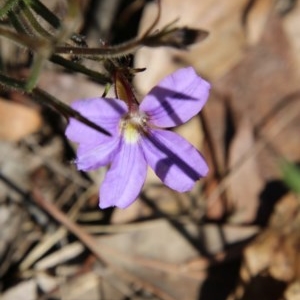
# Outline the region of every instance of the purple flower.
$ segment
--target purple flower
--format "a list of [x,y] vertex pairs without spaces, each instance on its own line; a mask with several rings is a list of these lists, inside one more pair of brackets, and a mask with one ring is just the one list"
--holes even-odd
[[100,189],[100,208],[115,206],[126,209],[138,196],[145,181],[148,165],[152,168],[165,185],[179,192],[185,192],[192,189],[196,181],[207,174],[208,166],[199,152],[187,141],[172,131],[159,129],[173,127],[185,123],[200,111],[208,98],[210,85],[196,74],[192,67],[181,69],[166,77],[146,95],[140,105],[136,105],[134,109],[119,99],[95,98],[76,101],[71,105],[74,109],[93,122],[110,132],[111,136],[104,135],[92,128],[76,120],[71,118],[66,130],[66,136],[71,140],[79,144],[76,163],[79,170],[93,170],[105,165],[111,164]]

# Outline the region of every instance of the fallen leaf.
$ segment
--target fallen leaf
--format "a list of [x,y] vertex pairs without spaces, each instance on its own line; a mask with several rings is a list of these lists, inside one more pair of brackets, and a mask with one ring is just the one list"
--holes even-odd
[[257,44],[260,40],[262,36],[266,26],[266,24],[270,14],[273,10],[274,5],[274,1],[272,0],[261,0],[259,1],[252,1],[250,9],[248,15],[247,13],[246,27],[247,41],[249,45],[253,45]]
[[[298,299],[292,297],[298,289],[298,283],[300,279],[300,264],[299,248],[300,236],[299,231],[300,225],[299,200],[294,194],[290,193],[282,198],[276,206],[268,225],[245,250],[244,255],[244,260],[240,270],[240,281],[230,299],[235,295],[240,294],[240,298],[242,299],[243,294],[249,294],[253,293],[259,297],[259,295],[270,295],[270,289],[265,285],[263,280],[267,277],[273,281],[272,285],[275,290],[280,282],[281,287],[278,291],[277,299],[281,299],[279,292],[284,290],[287,285],[286,295],[289,295],[290,299]],[[260,290],[258,295],[256,291]]]
[[[125,233],[116,234],[109,236],[103,236],[97,239],[100,249],[102,249],[102,255],[110,262],[128,270],[140,278],[158,287],[167,293],[173,295],[174,299],[196,299],[200,281],[190,278],[194,274],[186,273],[182,273],[180,266],[186,262],[198,257],[198,251],[191,245],[187,241],[168,221],[162,219],[149,222],[147,226],[136,227],[134,231],[129,231]],[[115,249],[117,251],[104,251],[107,246],[111,249]],[[194,230],[186,225],[183,230]],[[204,269],[201,273],[204,280],[206,273]],[[199,273],[196,277],[199,278]]]
[[36,300],[37,298],[36,281],[33,279],[25,281],[24,281],[14,286],[1,295],[0,293],[0,296],[1,300]]
[[42,124],[42,120],[41,116],[38,111],[32,108],[10,101],[6,99],[0,98],[0,139],[10,141],[18,141],[30,134],[39,130]]
[[[227,191],[229,202],[229,206],[233,208],[233,211],[230,217],[229,221],[233,223],[250,223],[254,221],[256,216],[259,205],[259,196],[263,188],[263,182],[259,172],[259,167],[255,154],[250,157],[245,157],[249,152],[249,150],[254,149],[255,142],[251,126],[248,120],[241,120],[237,129],[237,131],[230,146],[229,153],[229,167],[232,173],[229,186]],[[243,160],[243,164],[234,170],[234,166],[239,164]]]
[[[211,79],[219,78],[242,59],[246,42],[241,20],[242,13],[248,1],[242,0],[222,1],[217,3],[213,0],[204,0],[200,3],[196,0],[189,0],[185,1],[177,0],[162,0],[161,3],[162,8],[160,20],[156,27],[158,29],[179,18],[175,26],[185,26],[207,30],[211,33],[203,42],[191,47],[188,51],[180,51],[168,48],[157,48],[159,49],[142,48],[137,52],[135,62],[137,67],[142,67],[147,66],[147,71],[137,76],[136,83],[140,91],[144,94],[161,79],[178,68],[183,65],[189,65],[194,66],[199,73],[203,74]],[[145,8],[140,27],[140,33],[143,33],[153,21],[157,12],[157,5],[153,3],[149,3]]]

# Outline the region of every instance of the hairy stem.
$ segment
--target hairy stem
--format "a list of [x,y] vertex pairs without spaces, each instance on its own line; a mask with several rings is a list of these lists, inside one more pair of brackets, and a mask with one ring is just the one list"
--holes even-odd
[[48,31],[44,29],[36,19],[36,18],[32,12],[31,11],[25,0],[21,5],[20,5],[24,14],[24,15],[29,22],[31,26],[35,31],[37,33],[41,36],[45,38],[52,38],[52,36]]

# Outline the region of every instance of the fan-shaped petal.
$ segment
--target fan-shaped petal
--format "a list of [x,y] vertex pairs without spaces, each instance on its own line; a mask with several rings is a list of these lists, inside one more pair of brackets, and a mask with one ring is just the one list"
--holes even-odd
[[149,117],[149,121],[156,126],[161,127],[173,127],[182,124],[187,121],[198,113],[206,102],[209,96],[210,84],[206,81],[197,75],[192,67],[188,67],[179,70],[166,77],[146,95],[146,96],[140,105],[140,110],[146,112]]
[[[128,110],[126,104],[122,101],[117,99],[99,98],[88,99],[75,101],[72,105],[72,108],[91,121],[105,129],[113,135],[116,135],[120,119]],[[68,138],[73,141],[79,143],[83,143],[89,145],[97,145],[111,138],[111,137],[103,134],[83,123],[73,118],[71,118],[65,133]]]
[[120,140],[118,137],[114,137],[102,143],[95,146],[95,145],[89,146],[91,145],[82,144],[78,147],[77,152],[77,158],[75,162],[78,170],[88,171],[90,170],[94,170],[102,166],[109,164],[112,160],[116,152],[120,150]]
[[100,208],[106,208],[112,206],[116,206],[120,208],[125,208],[135,201],[140,192],[146,177],[147,165],[142,151],[138,143],[128,143],[122,142],[120,150],[116,154],[111,166],[107,173],[100,190]]
[[208,170],[208,166],[203,158],[196,148],[195,148],[183,138],[177,134],[173,132],[165,130],[152,130],[149,135],[144,137],[141,142],[144,154],[147,162],[161,180],[169,187],[180,192],[185,192],[192,189],[196,181],[207,174]]

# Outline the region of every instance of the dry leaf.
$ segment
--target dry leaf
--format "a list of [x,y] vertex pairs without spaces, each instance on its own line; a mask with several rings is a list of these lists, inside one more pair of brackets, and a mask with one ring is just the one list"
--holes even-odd
[[[95,300],[101,299],[100,289],[100,280],[98,275],[93,272],[89,272],[89,273],[76,277],[72,280],[62,286],[60,294],[62,299],[67,300],[80,300],[84,299]],[[115,298],[118,299],[120,298]]]
[[27,107],[23,105],[0,98],[0,139],[4,140],[13,141],[18,141],[28,135],[39,130],[41,126],[42,122],[41,116],[35,109]]
[[237,243],[246,240],[258,233],[258,226],[244,226],[222,225],[224,226],[213,224],[207,224],[203,226],[203,233],[204,245],[207,252],[212,255],[217,254],[225,250],[225,247],[227,247],[231,244]]
[[252,6],[247,16],[246,33],[247,31],[247,40],[249,45],[255,45],[260,39],[265,29],[266,24],[270,13],[273,9],[272,9],[274,5],[274,0],[261,0],[257,1],[252,1]]
[[[288,107],[292,102],[285,97],[292,94],[299,89],[299,78],[295,69],[294,59],[290,50],[288,40],[282,28],[280,20],[273,14],[268,21],[261,42],[250,50],[244,60],[215,85],[219,93],[224,95],[229,101],[234,124],[238,131],[240,125],[240,121],[246,117],[250,122],[250,126],[254,127],[262,124],[266,117],[273,113],[269,120],[269,125],[271,122],[274,128],[282,121],[282,115],[274,113],[274,109],[280,105]],[[295,118],[292,122],[278,133],[275,139],[269,132],[264,135],[280,153],[293,160],[300,159],[300,140],[295,138],[300,127],[300,118]],[[260,154],[259,158],[260,172],[265,179],[271,179],[279,175],[277,166],[274,163],[274,158],[266,151]],[[293,112],[299,111],[300,105],[300,101],[294,101],[295,106],[291,108]]]
[[[241,281],[236,288],[234,292],[229,299],[237,299],[233,296],[239,294],[241,300],[244,293],[248,294],[255,293],[255,289],[260,290],[259,295],[269,295],[269,290],[267,286],[263,284],[263,278],[267,276],[272,279],[278,280],[277,285],[273,282],[274,290],[279,282],[289,284],[291,284],[286,291],[286,295],[289,295],[290,299],[298,299],[292,297],[298,288],[298,282],[300,278],[300,254],[299,250],[300,236],[299,231],[300,225],[299,201],[294,194],[288,194],[277,204],[268,227],[245,249],[244,258],[244,262],[240,270],[240,277]],[[278,294],[276,299],[279,299],[280,294]]]
[[31,279],[31,280],[24,281],[9,289],[4,293],[1,295],[0,293],[0,296],[1,300],[35,300],[37,299],[37,295],[36,284],[35,280]]
[[[147,66],[147,71],[137,76],[136,81],[138,87],[144,94],[162,78],[184,64],[194,66],[198,72],[212,79],[220,78],[243,57],[243,49],[246,42],[241,22],[242,13],[248,1],[246,0],[234,0],[217,2],[213,0],[202,0],[199,4],[199,0],[189,0],[185,1],[177,0],[162,0],[162,11],[160,20],[157,26],[158,29],[176,19],[179,19],[175,26],[185,26],[204,29],[210,31],[210,36],[204,41],[184,52],[166,48],[151,49],[147,48],[140,49],[136,56],[136,66],[141,67]],[[143,33],[152,22],[157,11],[157,6],[153,3],[149,3],[145,8],[139,31]]]
[[255,143],[252,131],[252,128],[248,120],[240,120],[238,129],[230,146],[229,155],[229,167],[233,173],[228,189],[228,196],[230,205],[234,210],[230,217],[230,222],[235,223],[250,223],[254,221],[256,216],[259,205],[259,196],[263,187],[263,183],[259,173],[259,168],[257,163],[256,156],[247,157],[239,168],[235,170],[234,166],[238,164],[249,151],[254,148]]
[[[193,276],[191,273],[183,274],[179,265],[198,257],[198,253],[180,233],[165,220],[154,220],[147,226],[137,226],[135,230],[109,236],[104,236],[97,239],[103,256],[111,262],[128,270],[137,276],[160,288],[171,295],[176,299],[188,300],[196,298],[199,282],[188,277]],[[194,229],[185,226],[183,230],[190,232]],[[105,250],[108,245],[110,249],[116,249],[117,252]],[[202,275],[204,280],[205,271]]]
[[296,300],[300,299],[300,280],[297,280],[289,285],[284,294],[285,300]]

